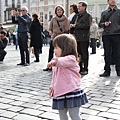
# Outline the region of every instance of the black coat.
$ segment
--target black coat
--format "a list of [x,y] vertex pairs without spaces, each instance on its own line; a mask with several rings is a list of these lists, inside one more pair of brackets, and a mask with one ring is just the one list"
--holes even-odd
[[43,42],[43,38],[42,40],[41,34],[43,31],[43,27],[38,20],[34,19],[32,22],[32,23],[29,30],[31,37],[31,41],[30,46],[33,47],[31,46],[36,47],[41,47]]

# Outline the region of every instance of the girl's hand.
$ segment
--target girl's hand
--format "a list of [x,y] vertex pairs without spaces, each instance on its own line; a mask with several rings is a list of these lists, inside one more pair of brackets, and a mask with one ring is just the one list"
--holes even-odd
[[47,68],[51,69],[53,65],[54,67],[56,64],[55,60],[51,60],[47,65]]
[[54,91],[52,87],[51,87],[49,91],[49,96],[52,97],[53,97],[53,95]]

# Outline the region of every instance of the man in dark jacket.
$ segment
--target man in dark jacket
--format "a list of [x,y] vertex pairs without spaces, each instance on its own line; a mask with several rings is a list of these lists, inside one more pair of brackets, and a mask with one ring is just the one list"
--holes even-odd
[[8,41],[6,37],[6,31],[2,30],[0,33],[0,61],[3,61],[5,56],[7,53],[4,49],[6,48]]
[[100,21],[99,26],[100,27],[104,29],[102,38],[103,42],[104,50],[104,57],[105,55],[104,60],[105,62],[104,71],[101,75],[100,73],[100,77],[109,77],[110,75],[111,70],[110,66],[111,62],[111,54],[113,50],[114,52],[114,58],[112,59],[115,59],[115,67],[117,75],[118,76],[120,76],[120,11],[116,5],[116,0],[107,0],[109,6],[108,9],[102,12]]
[[[27,14],[28,12],[28,8],[24,6],[24,7],[21,8],[22,16],[20,16],[18,11],[17,10],[13,10],[13,15],[15,16],[12,16],[12,22],[14,23],[18,23],[18,42],[20,51],[21,59],[21,63],[17,64],[18,65],[22,65],[26,66],[30,65],[29,51],[28,48],[28,36],[27,32],[28,32],[31,21],[31,19],[29,15]],[[18,19],[15,19],[16,18]]]
[[89,56],[88,49],[89,45],[90,31],[90,27],[92,19],[91,15],[89,13],[88,14],[86,10],[87,6],[87,3],[84,1],[80,1],[78,4],[78,11],[79,13],[76,19],[76,24],[74,24],[75,28],[75,36],[77,41],[78,51],[79,56],[80,54],[81,59],[79,63],[81,69],[80,72],[83,76],[84,75],[88,74],[88,60]]

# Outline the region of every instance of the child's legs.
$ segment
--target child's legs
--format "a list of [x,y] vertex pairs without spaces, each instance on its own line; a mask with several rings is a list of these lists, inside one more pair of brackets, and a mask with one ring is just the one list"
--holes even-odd
[[65,107],[63,110],[59,110],[59,112],[60,120],[68,120],[67,111],[67,109]]
[[80,117],[80,107],[76,107],[74,108],[70,108],[68,109],[69,113],[70,116],[72,120],[82,120]]

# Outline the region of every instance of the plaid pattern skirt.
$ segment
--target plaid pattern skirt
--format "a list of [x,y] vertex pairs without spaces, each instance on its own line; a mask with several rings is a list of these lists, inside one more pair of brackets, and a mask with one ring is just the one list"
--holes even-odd
[[87,94],[83,92],[85,91],[81,89],[76,89],[78,90],[75,90],[66,94],[63,95],[56,98],[53,98],[53,100],[52,109],[61,110],[63,110],[65,108],[70,108],[79,107],[87,103],[88,101],[86,95]]

